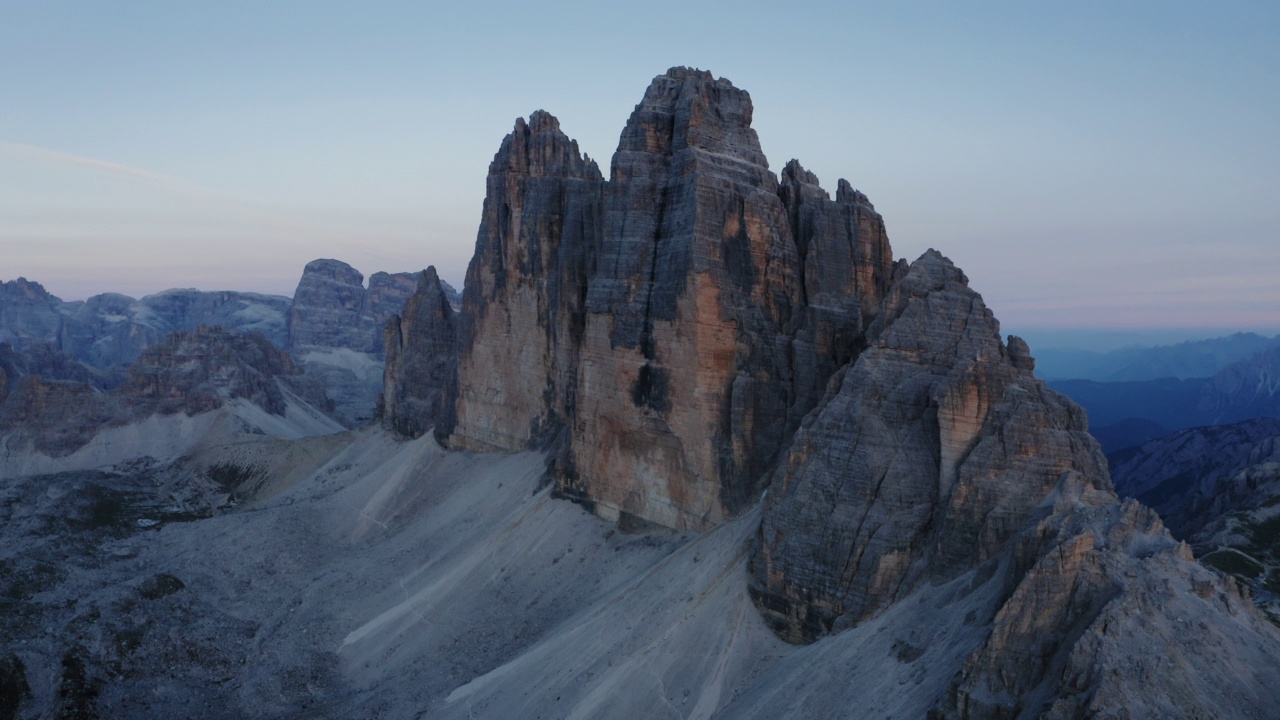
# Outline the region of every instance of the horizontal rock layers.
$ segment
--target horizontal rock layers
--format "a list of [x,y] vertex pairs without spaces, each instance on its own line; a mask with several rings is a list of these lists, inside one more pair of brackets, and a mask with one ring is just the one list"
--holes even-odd
[[452,447],[517,449],[556,443],[554,471],[561,494],[590,503],[605,517],[631,516],[675,528],[704,528],[732,514],[757,496],[762,478],[838,366],[852,356],[859,336],[893,277],[894,267],[882,220],[866,198],[843,182],[834,202],[796,162],[789,165],[781,184],[770,171],[751,125],[750,95],[707,73],[678,67],[655,79],[623,131],[608,183],[546,112],[519,122],[491,164],[485,210],[463,302],[457,374],[456,424],[448,435]]
[[845,623],[869,618],[928,578],[955,576],[995,556],[1029,520],[1031,512],[1068,472],[1107,489],[1105,458],[1086,432],[1083,411],[1033,377],[1027,345],[1015,337],[1003,344],[997,323],[957,267],[931,250],[893,288],[867,334],[867,349],[834,380],[821,408],[806,421],[770,491],[753,566],[755,596],[780,633],[793,640],[811,640]]

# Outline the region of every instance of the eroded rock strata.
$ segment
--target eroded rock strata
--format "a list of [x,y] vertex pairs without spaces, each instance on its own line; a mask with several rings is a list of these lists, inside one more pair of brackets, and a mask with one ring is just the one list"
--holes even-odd
[[560,129],[558,121],[546,112],[534,112],[527,123],[522,119],[504,140],[489,169],[485,203],[474,256],[468,268],[460,321],[456,418],[450,442],[456,448],[517,450],[549,443],[574,408],[587,277],[600,237],[602,177],[598,168]]
[[489,171],[488,194],[461,315],[455,426],[448,433],[452,447],[509,450],[555,445],[553,468],[560,494],[589,503],[604,517],[633,517],[675,528],[705,528],[734,514],[758,497],[761,481],[805,413],[816,404],[829,376],[853,355],[859,336],[896,272],[882,220],[866,198],[843,181],[834,201],[798,163],[789,164],[782,183],[770,172],[751,122],[750,95],[707,72],[676,68],[654,80],[623,132],[607,184],[550,115],[538,111],[506,138]]
[[1078,474],[1089,483],[1109,488],[1103,456],[1086,432],[1083,411],[1035,379],[1025,343],[1013,337],[1006,347],[991,313],[954,264],[932,250],[914,263],[904,279],[892,287],[866,337],[867,348],[838,375],[820,409],[807,419],[769,492],[754,569],[756,597],[782,636],[808,641],[833,629],[871,616],[927,580],[955,576],[997,555],[1066,472]]

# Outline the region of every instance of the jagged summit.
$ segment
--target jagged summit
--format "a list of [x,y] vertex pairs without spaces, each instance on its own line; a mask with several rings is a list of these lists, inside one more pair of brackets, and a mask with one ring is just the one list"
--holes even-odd
[[490,174],[517,173],[537,177],[545,176],[558,177],[601,177],[597,164],[580,151],[576,140],[571,139],[561,131],[559,121],[551,114],[543,110],[537,110],[529,116],[528,122],[523,118],[517,118],[514,129],[503,141],[490,166]]

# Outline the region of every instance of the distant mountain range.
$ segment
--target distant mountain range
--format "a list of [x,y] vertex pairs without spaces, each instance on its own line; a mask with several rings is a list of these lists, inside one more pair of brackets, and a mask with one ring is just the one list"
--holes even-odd
[[[1092,431],[1107,453],[1184,428],[1226,424],[1262,417],[1280,417],[1280,345],[1270,344],[1258,352],[1227,365],[1210,377],[1168,378],[1108,382],[1085,379],[1049,381],[1050,387],[1070,397],[1086,409]],[[1172,346],[1164,349],[1177,355],[1181,346]],[[1152,348],[1147,351],[1155,357],[1161,348]]]
[[1166,378],[1184,379],[1210,377],[1234,362],[1243,360],[1280,343],[1280,337],[1267,337],[1254,333],[1241,332],[1226,336],[1159,346],[1123,348],[1107,352],[1097,352],[1068,347],[1035,349],[1038,376],[1048,380],[1084,379],[1105,382],[1145,381]]

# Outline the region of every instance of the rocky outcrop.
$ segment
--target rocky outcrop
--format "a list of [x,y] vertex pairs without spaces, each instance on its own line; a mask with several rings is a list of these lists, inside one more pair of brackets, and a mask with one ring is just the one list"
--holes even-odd
[[105,393],[96,390],[87,383],[28,374],[20,376],[0,405],[0,434],[15,432],[31,440],[35,449],[55,457],[75,452],[104,427],[120,426],[153,415],[196,414],[218,408],[231,399],[245,399],[271,414],[284,415],[289,404],[286,392],[319,409],[328,409],[323,387],[308,383],[288,354],[274,347],[263,335],[237,333],[218,328],[200,327],[193,331],[175,333],[145,351],[129,368],[123,384]]
[[770,489],[753,566],[753,591],[759,605],[781,636],[802,642],[871,617],[927,580],[952,577],[996,556],[1066,472],[1107,487],[1104,458],[1085,431],[1084,412],[1034,379],[1026,344],[1016,338],[1001,342],[998,324],[958,268],[932,250],[916,261],[902,281],[894,285],[866,335],[867,348],[833,380],[822,407],[807,419]]
[[1202,562],[1231,574],[1256,592],[1257,601],[1275,618],[1280,618],[1280,419],[1260,418],[1231,425],[1191,428],[1118,453],[1110,458],[1117,491],[1147,504],[1157,510],[1173,534],[1189,543]]
[[[950,689],[929,714],[935,719],[996,720],[1020,717],[1062,719],[1088,717],[1262,717],[1280,696],[1258,673],[1268,674],[1280,649],[1280,638],[1234,581],[1215,574],[1194,561],[1186,545],[1172,542],[1154,512],[1131,501],[1118,505],[1110,494],[1075,490],[1055,497],[1049,516],[1018,536],[1005,564],[1014,571],[1004,579],[1006,588],[983,643],[966,658]],[[1024,574],[1015,561],[1033,561]]]
[[305,267],[287,314],[288,346],[296,352],[311,348],[344,348],[381,357],[384,352],[381,329],[389,317],[402,311],[405,303],[418,285],[415,274],[378,272],[371,276],[366,291],[363,274],[346,263],[331,259],[319,259],[310,262]]
[[[930,587],[961,585],[937,612],[963,600],[971,608],[962,623],[981,638],[952,669],[950,688],[935,701],[928,717],[977,719],[1177,716],[1213,717],[1227,708],[1264,708],[1275,695],[1229,659],[1236,651],[1267,667],[1280,655],[1280,639],[1236,584],[1195,563],[1189,547],[1171,537],[1154,511],[1114,494],[1099,447],[1087,434],[1082,410],[1032,376],[1034,364],[1025,343],[1013,336],[1003,344],[995,319],[958,269],[930,250],[892,287],[866,333],[866,348],[834,378],[820,407],[806,419],[769,490],[751,562],[751,595],[767,621],[786,640],[806,643],[875,621]],[[906,663],[936,648],[901,649],[898,659]],[[963,644],[972,636],[967,629],[948,641]]]
[[449,434],[452,447],[512,450],[555,443],[553,471],[560,494],[589,504],[605,517],[634,517],[676,528],[705,528],[741,510],[758,495],[762,480],[804,414],[816,404],[830,375],[853,355],[862,330],[892,280],[894,267],[883,222],[866,198],[842,181],[835,202],[797,162],[789,166],[782,183],[771,173],[751,125],[750,95],[707,72],[677,67],[653,81],[622,135],[607,184],[550,115],[540,112],[517,124],[490,166],[488,195],[462,309],[455,426]]
[[296,349],[308,346],[335,347],[349,348],[361,352],[379,353],[372,334],[373,328],[363,322],[367,316],[365,310],[367,295],[363,282],[363,275],[346,263],[330,259],[319,259],[307,263],[295,292],[287,317],[289,347]]
[[787,211],[790,228],[802,262],[804,311],[794,344],[796,391],[795,411],[802,415],[817,406],[833,373],[852,359],[893,278],[893,257],[883,220],[866,197],[841,178],[834,202],[820,186],[818,178],[793,159],[783,170],[779,194]]
[[802,304],[799,250],[789,234],[785,209],[751,123],[750,95],[705,72],[677,68],[654,80],[629,120],[613,162],[600,258],[588,294],[578,397],[580,412],[573,425],[570,462],[560,475],[560,492],[591,501],[608,517],[624,513],[679,529],[716,524],[744,506],[784,439],[793,398],[788,332]]
[[418,277],[410,273],[376,273],[370,277],[368,289],[363,286],[363,275],[346,263],[330,259],[318,259],[307,264],[288,311],[288,347],[303,366],[307,375],[326,387],[334,403],[334,416],[347,427],[361,427],[377,416],[378,397],[386,392],[383,386],[385,354],[383,328],[390,318],[403,312],[405,303],[418,285]]
[[384,329],[386,356],[382,418],[384,426],[406,437],[418,437],[431,427],[452,427],[457,352],[457,321],[444,285],[439,279],[433,265],[420,275],[416,291],[404,306],[404,316],[392,315]]

